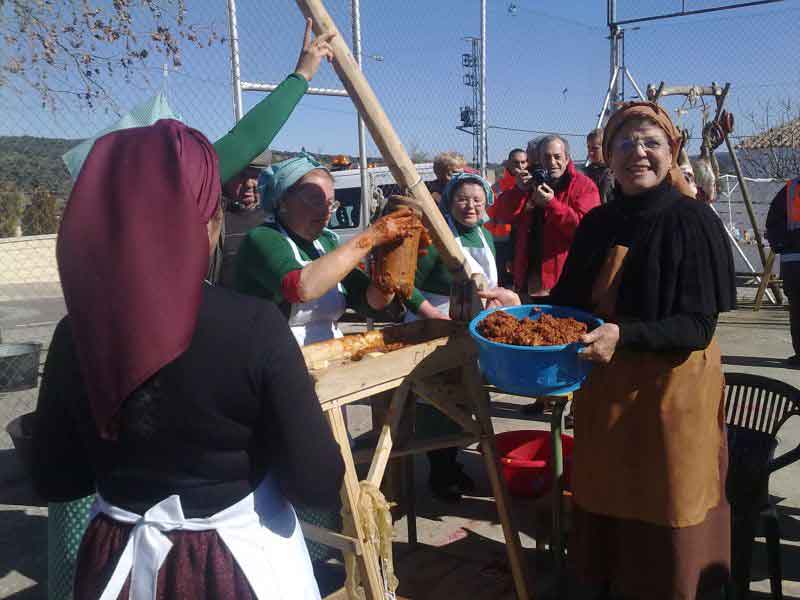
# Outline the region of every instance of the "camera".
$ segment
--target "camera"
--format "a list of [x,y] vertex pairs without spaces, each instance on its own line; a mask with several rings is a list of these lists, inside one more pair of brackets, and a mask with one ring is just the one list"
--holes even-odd
[[537,187],[543,184],[551,185],[552,178],[548,170],[540,168],[534,170],[531,174],[533,183]]

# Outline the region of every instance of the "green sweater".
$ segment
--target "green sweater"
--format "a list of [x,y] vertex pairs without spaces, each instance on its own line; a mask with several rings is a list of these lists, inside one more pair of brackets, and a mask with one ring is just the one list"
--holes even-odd
[[[439,253],[434,245],[430,245],[427,250],[427,254],[419,258],[415,276],[415,288],[410,299],[406,301],[407,306],[416,314],[425,299],[421,291],[449,296],[452,278]],[[483,226],[467,228],[457,224],[458,237],[465,248],[483,248],[483,243],[478,229],[482,230],[493,255],[496,254],[493,237]]]
[[302,76],[293,72],[271,93],[254,107],[234,126],[232,130],[213,145],[218,155],[220,178],[223,184],[242,171],[251,161],[268,147],[287,120],[300,100],[308,89],[308,81]]
[[[288,241],[274,224],[264,224],[249,231],[239,249],[236,259],[235,290],[245,294],[261,297],[275,302],[288,317],[291,307],[282,294],[281,283],[286,275],[295,270],[302,269],[304,265],[297,260]],[[360,313],[369,316],[377,314],[366,302],[366,294],[370,281],[367,275],[359,269],[354,269],[341,282],[344,289],[347,306]],[[321,256],[312,243],[294,235],[290,234],[297,246],[302,260],[311,261]],[[318,239],[327,254],[338,247],[338,236],[326,228]]]

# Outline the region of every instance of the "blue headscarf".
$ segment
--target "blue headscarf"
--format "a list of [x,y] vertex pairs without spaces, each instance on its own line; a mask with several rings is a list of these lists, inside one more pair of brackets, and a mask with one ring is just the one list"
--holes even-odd
[[261,206],[267,216],[274,216],[279,201],[286,191],[301,178],[311,171],[318,169],[329,170],[312,156],[302,151],[302,153],[290,159],[275,163],[261,172],[258,181],[258,188],[261,198]]
[[[486,207],[494,205],[494,194],[490,184],[478,174],[463,172],[458,172],[453,175],[443,190],[440,203],[440,207],[447,218],[450,214],[450,208],[452,201],[453,192],[457,185],[467,182],[480,184],[483,188],[486,196]],[[484,210],[481,223],[485,223],[489,220]]]

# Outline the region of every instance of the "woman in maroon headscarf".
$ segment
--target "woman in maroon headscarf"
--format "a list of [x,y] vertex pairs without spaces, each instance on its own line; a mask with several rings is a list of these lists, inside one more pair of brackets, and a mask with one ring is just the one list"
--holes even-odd
[[203,284],[210,250],[216,244],[220,226],[220,181],[215,150],[202,134],[175,121],[163,120],[150,127],[125,130],[99,138],[75,183],[62,223],[56,250],[68,314],[57,326],[49,352],[36,415],[35,480],[48,499],[69,500],[97,490],[96,515],[85,534],[78,561],[75,588],[76,598],[263,598],[318,598],[318,593],[300,531],[287,497],[315,505],[336,503],[343,471],[339,454],[305,370],[303,360],[280,312],[273,305]]

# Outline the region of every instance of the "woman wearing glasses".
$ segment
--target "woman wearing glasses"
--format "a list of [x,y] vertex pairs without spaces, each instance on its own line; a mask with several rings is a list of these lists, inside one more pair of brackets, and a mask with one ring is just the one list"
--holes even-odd
[[[492,234],[482,225],[486,220],[485,208],[493,203],[493,193],[489,183],[475,173],[455,173],[443,190],[439,205],[457,241],[474,270],[483,273],[491,289],[496,289],[498,284],[498,273],[495,258],[495,249]],[[451,276],[438,251],[434,245],[429,245],[426,254],[420,256],[415,276],[415,289],[407,304],[411,311],[406,320],[425,318],[449,319],[449,311]],[[430,466],[429,485],[435,496],[446,502],[458,502],[462,494],[474,490],[474,483],[463,471],[462,467],[457,461],[457,448],[446,448],[427,452]],[[422,437],[439,436],[459,433],[461,428],[434,409],[426,405],[418,405],[417,433]],[[498,301],[490,301],[490,306],[499,305]]]
[[334,181],[331,173],[310,155],[304,153],[296,157],[273,165],[262,173],[259,179],[262,206],[267,216],[266,222],[248,233],[237,255],[236,270],[236,289],[240,292],[265,298],[275,302],[283,312],[299,345],[305,345],[341,336],[337,322],[348,306],[365,315],[385,309],[395,298],[383,294],[358,267],[373,248],[410,235],[417,222],[408,211],[398,211],[379,220],[362,233],[340,246],[336,234],[325,227],[338,206],[334,196]]
[[620,108],[610,119],[605,129],[603,150],[616,179],[615,200],[588,213],[579,226],[562,275],[548,300],[590,310],[604,317],[608,322],[585,336],[584,357],[597,363],[575,398],[575,449],[572,481],[575,506],[569,556],[581,576],[591,582],[608,585],[621,597],[671,600],[716,597],[728,577],[730,557],[730,513],[725,497],[727,454],[722,397],[724,387],[720,351],[714,337],[718,314],[735,308],[736,296],[732,255],[721,222],[705,203],[695,200],[678,163],[681,135],[660,105],[636,101]]

